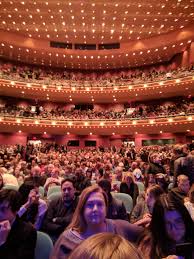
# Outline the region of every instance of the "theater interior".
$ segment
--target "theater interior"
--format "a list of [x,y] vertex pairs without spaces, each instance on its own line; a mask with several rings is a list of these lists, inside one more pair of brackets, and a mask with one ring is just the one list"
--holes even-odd
[[148,0],[143,1],[121,0],[103,1],[99,0],[89,1],[70,0],[66,1],[21,1],[12,0],[8,1],[0,1],[0,112],[0,144],[21,144],[25,145],[28,141],[53,142],[73,147],[120,146],[124,143],[132,143],[137,146],[159,144],[192,143],[194,139],[194,104],[193,100],[194,88],[194,2],[190,0]]

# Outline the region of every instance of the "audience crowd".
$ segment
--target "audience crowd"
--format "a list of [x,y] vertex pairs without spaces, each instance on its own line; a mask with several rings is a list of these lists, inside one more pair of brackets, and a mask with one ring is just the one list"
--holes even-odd
[[[0,258],[33,259],[35,254],[36,238],[36,231],[42,231],[49,235],[54,245],[51,255],[51,259],[66,258],[143,258],[149,259],[162,258],[179,258],[192,259],[194,255],[194,202],[193,198],[194,176],[194,153],[192,145],[181,144],[160,146],[149,146],[138,148],[131,145],[119,147],[103,147],[83,149],[70,149],[66,146],[48,143],[36,145],[29,144],[25,146],[17,145],[0,145]],[[102,256],[100,247],[109,244],[113,252],[106,250],[107,257]],[[129,257],[125,255],[125,248],[130,253]],[[117,254],[123,252],[123,257]],[[124,244],[124,250],[120,248]],[[16,244],[14,239],[18,238]],[[115,256],[110,257],[110,253]]]
[[174,69],[169,65],[164,64],[162,69],[160,65],[156,66],[151,66],[147,68],[128,69],[117,71],[114,70],[109,72],[94,72],[86,73],[78,71],[78,72],[60,70],[27,65],[25,64],[17,65],[13,63],[2,60],[0,62],[0,78],[11,80],[22,81],[30,83],[35,83],[40,84],[64,87],[74,87],[78,88],[87,87],[107,87],[120,86],[130,84],[146,83],[149,82],[185,77],[191,75],[193,75],[194,65],[190,65],[190,67],[185,67]]
[[[0,116],[8,116],[20,118],[28,118],[45,119],[52,120],[50,119],[63,120],[69,119],[74,120],[84,120],[86,119],[91,120],[100,119],[109,120],[136,119],[153,118],[175,116],[182,116],[189,115],[194,113],[194,101],[192,97],[187,99],[182,97],[174,99],[169,99],[168,102],[165,100],[161,100],[156,103],[151,102],[143,103],[131,103],[129,108],[125,108],[121,111],[117,111],[106,109],[99,111],[92,109],[84,108],[86,109],[71,108],[71,110],[67,110],[64,106],[56,104],[56,108],[49,108],[43,104],[39,103],[32,105],[26,99],[26,105],[16,104],[19,103],[19,99],[10,98],[8,99],[2,97],[1,101],[0,110]],[[20,101],[22,102],[22,98]]]

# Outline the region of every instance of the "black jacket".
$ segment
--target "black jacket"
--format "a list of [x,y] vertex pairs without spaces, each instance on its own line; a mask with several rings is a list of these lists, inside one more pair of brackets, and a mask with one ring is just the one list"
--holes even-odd
[[35,250],[37,235],[37,233],[33,226],[29,223],[24,222],[20,219],[17,217],[11,228],[10,232],[7,238],[7,240],[4,244],[0,246],[0,258],[3,259],[34,259]]
[[[62,197],[60,197],[50,202],[49,206],[42,224],[42,230],[46,232],[52,237],[57,238],[64,230],[70,223],[72,219],[73,214],[76,208],[78,201],[78,197],[75,197],[75,198],[68,207],[64,205],[64,200],[63,202]],[[56,219],[54,223],[53,219]]]

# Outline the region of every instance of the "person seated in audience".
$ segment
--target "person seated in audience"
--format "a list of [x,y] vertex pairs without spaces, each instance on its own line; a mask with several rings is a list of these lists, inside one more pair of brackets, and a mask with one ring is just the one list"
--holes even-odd
[[156,184],[156,179],[154,174],[146,174],[146,176],[144,178],[144,182],[145,188],[149,188],[148,187],[153,185]]
[[99,168],[97,172],[96,180],[97,182],[103,179],[104,179],[104,169],[103,168]]
[[154,205],[156,201],[160,196],[160,195],[164,193],[163,189],[158,185],[152,185],[146,189],[145,196],[145,200],[141,199],[135,206],[131,214],[130,221],[132,223],[134,223],[140,226],[147,227],[148,227],[152,217],[153,209]]
[[172,189],[171,188],[170,194],[174,199],[179,200],[182,202],[184,202],[184,197],[185,199],[188,195],[189,189],[190,189],[190,185],[189,181],[188,176],[182,174],[177,177],[177,187],[176,187]]
[[111,184],[109,180],[103,179],[98,182],[98,184],[103,190],[107,195],[108,199],[108,204],[107,213],[106,217],[109,219],[116,219],[129,220],[129,218],[127,214],[126,209],[122,201],[119,200],[113,197],[113,196],[111,193]]
[[50,163],[51,164],[47,164],[49,165],[45,168],[44,175],[48,177],[53,177],[51,175],[55,167],[54,165]]
[[77,206],[78,201],[78,197],[75,196],[76,189],[75,188],[74,181],[68,178],[61,181],[61,189],[62,193],[60,197],[53,200],[49,203],[47,212],[43,221],[42,228],[42,230],[49,234],[53,241],[55,242],[59,236],[69,224],[71,221],[74,212]]
[[190,189],[188,194],[188,198],[186,197],[184,201],[184,204],[188,211],[193,221],[194,221],[194,185],[193,183]]
[[78,195],[82,194],[81,193],[86,187],[91,186],[91,180],[85,176],[81,168],[77,168],[75,171],[75,184],[76,190]]
[[129,242],[121,236],[113,233],[100,233],[90,237],[85,240],[72,252],[68,258],[69,259],[73,259],[77,258],[82,259],[143,259],[143,256],[133,244]]
[[91,169],[87,169],[86,174],[85,172],[86,178],[88,178],[90,181],[93,180],[93,170]]
[[105,192],[97,185],[93,185],[85,189],[80,196],[79,202],[72,219],[71,223],[65,231],[61,235],[55,244],[51,258],[52,259],[63,258],[67,258],[72,251],[84,240],[93,235],[104,232],[108,232],[116,234],[119,234],[131,242],[136,242],[141,233],[143,229],[141,227],[133,225],[123,220],[118,220],[106,219],[106,214],[108,202],[107,196]]
[[139,192],[137,184],[135,182],[134,177],[132,172],[126,172],[124,175],[123,179],[120,185],[120,192],[123,193],[129,194],[133,200],[133,206],[135,206],[137,198],[139,194]]
[[20,202],[21,197],[18,191],[12,190],[1,190],[0,193],[0,258],[5,259],[34,259],[37,234],[35,229],[32,225],[21,220],[17,215],[17,213],[21,205]]
[[2,168],[4,167],[0,168],[0,175],[2,176],[4,184],[4,186],[7,185],[12,185],[16,187],[19,187],[17,179],[14,175],[8,173],[6,168]]
[[41,170],[39,166],[37,165],[35,166],[31,169],[31,175],[26,177],[24,180],[24,183],[33,185],[37,187],[41,186],[45,186],[44,185],[46,181],[46,177],[45,176],[41,176]]
[[119,166],[118,165],[115,169],[116,180],[121,182],[123,178],[123,167]]
[[20,192],[22,199],[22,205],[19,210],[18,212],[18,216],[27,222],[31,222],[38,231],[41,228],[42,222],[43,219],[47,209],[47,205],[45,201],[42,198],[41,200],[39,194],[39,190],[38,188],[28,184],[22,184],[19,189],[18,191]]
[[174,200],[171,196],[167,194],[162,194],[159,198],[155,203],[152,215],[152,219],[149,226],[145,231],[139,241],[139,248],[144,255],[144,259],[157,258],[162,258],[170,256],[170,255],[183,256],[178,258],[192,259],[194,255],[194,224],[187,210],[183,204],[179,201]]
[[47,178],[45,183],[44,186],[45,193],[47,193],[48,189],[52,186],[60,186],[61,184],[62,179],[59,175],[60,171],[59,168],[53,168],[53,169],[50,174],[50,177]]

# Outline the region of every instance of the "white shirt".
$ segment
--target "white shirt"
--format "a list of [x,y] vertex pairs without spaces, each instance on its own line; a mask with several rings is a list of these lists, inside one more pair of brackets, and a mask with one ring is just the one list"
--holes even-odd
[[191,201],[186,201],[184,204],[188,211],[193,221],[194,221],[194,203],[189,202]]

